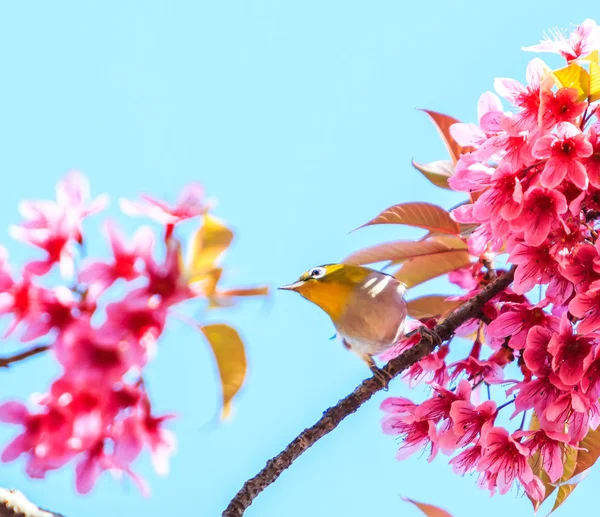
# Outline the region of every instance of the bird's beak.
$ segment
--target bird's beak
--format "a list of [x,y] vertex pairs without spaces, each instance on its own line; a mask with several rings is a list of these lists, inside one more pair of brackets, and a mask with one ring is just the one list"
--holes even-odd
[[298,281],[292,284],[282,286],[277,289],[281,290],[285,290],[296,291],[306,282],[302,281]]

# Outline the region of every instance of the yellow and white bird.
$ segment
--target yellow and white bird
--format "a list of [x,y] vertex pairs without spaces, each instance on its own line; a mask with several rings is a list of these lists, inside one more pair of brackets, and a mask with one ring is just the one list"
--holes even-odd
[[313,268],[303,273],[296,282],[278,288],[296,292],[325,311],[331,319],[345,347],[360,357],[380,377],[381,371],[376,368],[373,357],[388,349],[403,337],[405,320],[407,315],[407,305],[404,297],[406,289],[405,285],[392,276],[366,267],[348,264],[328,264]]

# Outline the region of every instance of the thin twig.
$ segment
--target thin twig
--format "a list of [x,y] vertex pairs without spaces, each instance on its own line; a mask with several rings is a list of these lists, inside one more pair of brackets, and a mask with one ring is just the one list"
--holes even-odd
[[496,279],[497,275],[496,271],[494,267],[494,263],[492,259],[488,258],[484,258],[486,259],[482,259],[482,264],[485,266],[488,271],[488,279],[492,281]]
[[380,372],[384,375],[374,376],[365,380],[349,395],[325,411],[322,417],[317,423],[301,432],[283,451],[268,461],[265,467],[254,477],[245,482],[223,513],[223,517],[241,517],[257,495],[276,480],[296,459],[320,439],[337,427],[343,419],[355,412],[376,393],[386,386],[385,377],[392,379],[434,351],[439,344],[451,338],[457,328],[480,312],[482,306],[511,284],[513,279],[515,266],[489,284],[478,294],[458,308],[441,323],[437,325],[428,333],[423,334],[420,342],[390,361]]
[[0,368],[5,367],[9,367],[13,363],[20,361],[44,352],[50,349],[50,345],[40,345],[30,349],[11,356],[4,357],[0,357]]

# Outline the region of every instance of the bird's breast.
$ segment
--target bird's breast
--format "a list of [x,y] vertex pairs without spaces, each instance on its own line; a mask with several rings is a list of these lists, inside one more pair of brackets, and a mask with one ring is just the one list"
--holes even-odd
[[393,277],[385,275],[374,276],[370,278],[358,289],[352,293],[340,316],[335,323],[336,329],[349,345],[352,351],[360,355],[368,354],[373,355],[379,354],[397,342],[403,334],[404,324],[407,311],[404,297],[405,287]]

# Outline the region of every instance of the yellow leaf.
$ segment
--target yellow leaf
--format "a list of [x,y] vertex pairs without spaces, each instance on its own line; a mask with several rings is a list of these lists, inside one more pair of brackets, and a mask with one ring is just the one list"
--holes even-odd
[[440,160],[425,164],[420,164],[412,159],[412,166],[419,171],[432,183],[438,187],[451,190],[447,179],[454,174],[454,166],[452,162],[447,160]]
[[446,511],[436,506],[424,503],[421,503],[408,498],[403,498],[404,500],[412,504],[418,508],[428,517],[452,517],[452,515]]
[[594,50],[594,51],[587,55],[579,58],[574,61],[575,62],[581,62],[585,64],[593,63],[598,64],[599,62],[599,54],[598,50]]
[[423,109],[423,111],[429,115],[437,129],[449,153],[451,159],[453,163],[456,163],[461,155],[472,150],[473,148],[463,147],[458,144],[450,134],[450,127],[454,124],[460,122],[459,120],[447,115],[442,114],[434,111]]
[[576,487],[576,484],[563,484],[574,476],[573,474],[577,465],[578,456],[578,452],[576,449],[567,446],[563,453],[563,475],[557,483],[559,485],[557,495],[552,510],[548,515],[556,510],[569,496]]
[[444,315],[464,302],[455,300],[453,301],[447,300],[448,296],[444,295],[428,295],[411,300],[407,302],[408,315],[415,319],[425,319]]
[[439,253],[446,252],[453,248],[441,241],[432,239],[425,241],[400,241],[383,243],[363,249],[353,253],[343,260],[344,263],[361,265],[366,264],[372,264],[377,262],[390,261],[397,263],[419,256],[428,255],[434,255]]
[[223,269],[221,268],[215,268],[208,271],[202,275],[197,275],[190,283],[194,283],[200,287],[205,296],[209,298],[215,294],[217,287],[219,281],[222,275]]
[[600,66],[596,63],[590,63],[590,88],[588,102],[594,102],[600,99]]
[[228,228],[216,217],[206,214],[203,218],[202,226],[195,233],[191,239],[188,257],[188,274],[190,278],[190,282],[195,282],[202,279],[209,271],[214,269],[217,262],[226,249],[228,248],[233,238],[233,232]]
[[572,88],[576,89],[579,95],[579,100],[583,100],[588,98],[590,91],[590,77],[587,71],[579,65],[575,63],[571,63],[570,65],[561,69],[554,71],[554,75],[558,80],[561,86],[567,88]]
[[224,419],[230,415],[231,409],[231,401],[243,384],[247,369],[247,365],[244,344],[237,331],[231,327],[225,324],[212,324],[199,327],[205,336],[211,348],[217,363],[219,372],[223,398],[222,417]]
[[[528,459],[528,462],[534,474],[539,477],[543,484],[545,489],[544,499],[541,501],[537,501],[533,499],[526,493],[533,506],[535,513],[541,505],[554,491],[557,488],[551,484],[548,476],[543,467],[543,463],[539,451]],[[536,430],[540,429],[539,421],[535,412],[533,411],[529,426],[529,430]]]
[[[567,446],[563,452],[563,458],[564,472],[560,480],[555,483],[551,483],[543,467],[539,452],[535,453],[529,460],[529,463],[532,468],[534,474],[541,478],[546,490],[543,501],[535,501],[530,499],[536,512],[542,503],[548,499],[558,486],[558,490],[553,508],[550,513],[557,509],[567,499],[577,486],[577,481],[569,484],[569,480],[573,479],[581,474],[593,466],[600,456],[600,430],[590,430],[584,439],[578,444],[579,450]],[[529,427],[532,431],[539,429],[539,422],[535,413],[533,413]]]
[[386,209],[373,219],[358,228],[379,224],[402,224],[410,226],[422,228],[433,232],[453,235],[457,235],[459,231],[458,223],[453,220],[445,209],[433,204],[421,202],[397,204]]
[[451,250],[444,253],[433,255],[423,256],[414,258],[404,263],[398,271],[394,275],[397,279],[404,283],[410,288],[429,280],[450,272],[471,265],[469,252],[462,250]]
[[600,456],[600,428],[596,430],[590,430],[584,439],[578,444],[583,450],[578,451],[577,464],[572,476],[578,475],[594,465]]

